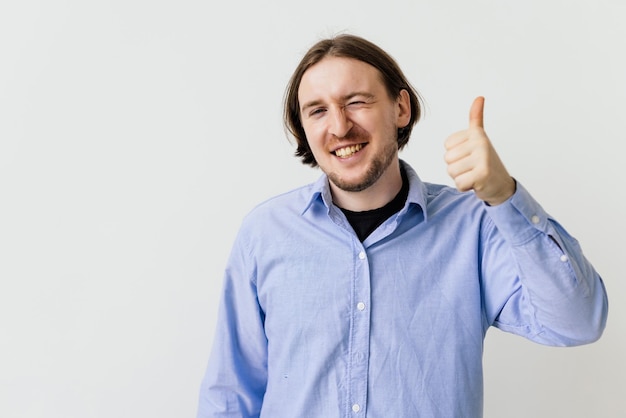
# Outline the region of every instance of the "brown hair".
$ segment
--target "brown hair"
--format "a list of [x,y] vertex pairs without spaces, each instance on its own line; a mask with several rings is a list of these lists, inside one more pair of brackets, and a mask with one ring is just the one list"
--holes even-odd
[[420,117],[422,112],[421,107],[422,99],[406,78],[395,60],[381,48],[369,41],[354,35],[343,34],[332,38],[321,40],[311,47],[302,59],[293,74],[287,86],[284,99],[284,122],[286,130],[297,140],[297,149],[294,155],[301,158],[303,164],[307,164],[316,168],[317,163],[307,141],[300,117],[300,104],[298,98],[298,91],[304,72],[327,56],[349,58],[359,60],[375,67],[380,73],[389,96],[393,99],[397,98],[401,90],[406,90],[410,96],[411,115],[409,123],[403,128],[399,128],[397,135],[398,149],[401,150],[408,142],[413,127]]

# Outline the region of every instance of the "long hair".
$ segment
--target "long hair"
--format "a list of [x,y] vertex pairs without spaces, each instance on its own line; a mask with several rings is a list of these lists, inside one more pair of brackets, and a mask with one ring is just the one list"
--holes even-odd
[[343,34],[319,41],[308,50],[293,73],[287,86],[284,98],[284,113],[283,117],[286,130],[295,138],[297,145],[295,156],[301,158],[302,163],[316,168],[317,163],[309,146],[301,120],[298,92],[303,75],[309,68],[328,56],[356,59],[374,67],[380,72],[382,79],[390,98],[395,99],[399,96],[401,90],[406,90],[410,98],[411,116],[408,125],[397,130],[398,151],[408,143],[412,129],[419,119],[422,113],[422,99],[406,78],[395,60],[381,48],[366,39],[353,35]]

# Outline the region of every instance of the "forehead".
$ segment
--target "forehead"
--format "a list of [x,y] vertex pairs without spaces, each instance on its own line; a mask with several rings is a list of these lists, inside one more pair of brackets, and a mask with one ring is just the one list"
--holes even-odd
[[298,95],[301,102],[314,96],[342,97],[348,94],[356,92],[367,92],[373,94],[380,94],[385,88],[380,72],[370,64],[351,58],[327,56],[306,70],[302,77],[298,91]]

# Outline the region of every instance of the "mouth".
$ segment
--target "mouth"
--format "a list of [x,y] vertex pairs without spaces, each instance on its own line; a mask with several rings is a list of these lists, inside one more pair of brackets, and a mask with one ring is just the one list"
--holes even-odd
[[335,155],[340,158],[347,158],[353,155],[362,149],[365,145],[366,144],[353,144],[355,145],[344,146],[346,147],[339,148],[332,152]]

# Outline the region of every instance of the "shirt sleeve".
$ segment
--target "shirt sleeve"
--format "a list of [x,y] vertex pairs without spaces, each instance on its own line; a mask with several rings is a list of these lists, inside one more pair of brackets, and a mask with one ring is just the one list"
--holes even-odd
[[547,214],[522,185],[518,183],[516,192],[508,201],[496,206],[488,206],[486,210],[494,226],[484,239],[483,264],[484,271],[483,288],[487,320],[489,324],[546,345],[571,346],[593,342],[600,337],[606,324],[608,308],[608,300],[602,279],[584,255],[578,242],[554,219]]
[[257,298],[255,272],[251,265],[251,258],[246,250],[240,233],[235,243],[226,267],[215,335],[208,365],[201,386],[197,418],[232,417],[244,418],[259,417],[263,398],[267,382],[267,341],[263,327],[264,315]]

